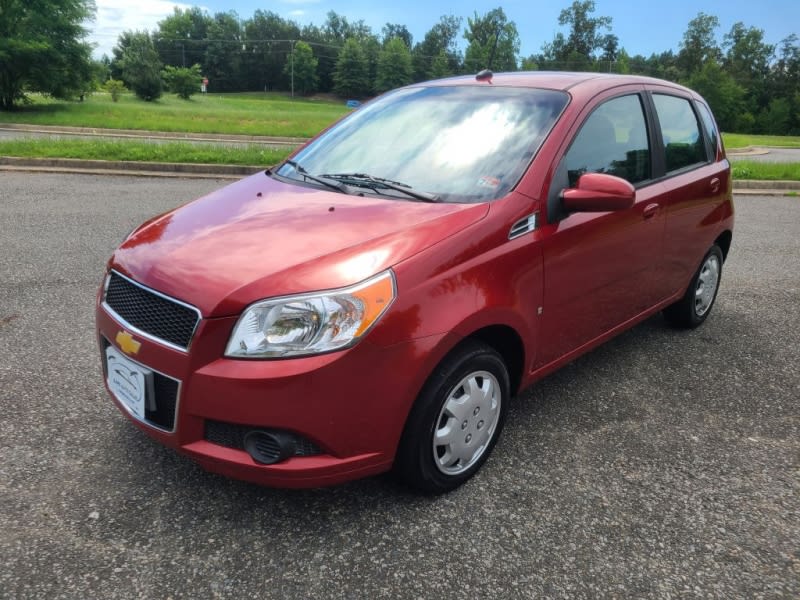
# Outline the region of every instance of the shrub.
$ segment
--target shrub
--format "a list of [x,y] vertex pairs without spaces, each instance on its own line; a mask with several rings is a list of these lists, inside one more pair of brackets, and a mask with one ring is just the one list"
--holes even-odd
[[192,95],[200,90],[202,79],[200,64],[195,64],[188,68],[168,66],[162,71],[162,75],[169,89],[181,98],[189,100]]
[[117,102],[121,94],[127,90],[124,85],[122,81],[109,78],[102,86],[104,90],[110,94],[113,102]]

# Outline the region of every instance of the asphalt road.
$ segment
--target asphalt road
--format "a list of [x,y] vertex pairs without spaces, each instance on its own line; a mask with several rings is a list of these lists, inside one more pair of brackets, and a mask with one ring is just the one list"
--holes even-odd
[[729,154],[729,158],[733,161],[740,160],[744,160],[762,162],[785,163],[795,163],[800,162],[800,149],[794,148],[776,148],[778,147],[763,148],[759,147],[758,150],[762,153],[752,154],[747,154],[741,155]]
[[514,401],[502,440],[482,472],[458,491],[439,498],[417,497],[384,476],[313,492],[272,490],[213,476],[140,434],[111,404],[103,389],[93,329],[93,301],[106,258],[125,233],[144,218],[222,185],[213,181],[2,173],[0,179],[0,592],[2,598],[683,598],[799,598],[800,590],[800,203],[797,198],[743,197],[737,201],[737,227],[717,306],[702,329],[675,333],[657,316],[543,381]]

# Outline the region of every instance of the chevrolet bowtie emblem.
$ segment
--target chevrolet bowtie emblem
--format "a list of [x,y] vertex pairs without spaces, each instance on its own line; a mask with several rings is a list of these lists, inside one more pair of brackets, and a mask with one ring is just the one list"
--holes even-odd
[[121,350],[125,353],[131,355],[136,355],[141,347],[141,343],[135,340],[131,334],[125,331],[119,331],[116,336],[115,340]]

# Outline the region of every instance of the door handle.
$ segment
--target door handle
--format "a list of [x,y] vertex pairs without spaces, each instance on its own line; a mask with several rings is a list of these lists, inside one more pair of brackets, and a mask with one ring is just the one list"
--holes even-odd
[[646,206],[643,210],[643,215],[644,219],[649,219],[653,217],[658,211],[661,206],[657,203],[651,203]]
[[720,183],[721,183],[719,178],[715,177],[716,178],[711,179],[710,184],[711,191],[715,194],[719,191],[720,187]]

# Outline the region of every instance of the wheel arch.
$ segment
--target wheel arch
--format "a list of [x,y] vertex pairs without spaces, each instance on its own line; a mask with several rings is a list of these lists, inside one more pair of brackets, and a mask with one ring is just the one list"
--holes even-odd
[[719,246],[722,252],[723,256],[723,262],[727,260],[727,257],[731,246],[732,240],[732,232],[729,230],[725,230],[717,237],[714,243]]
[[510,384],[510,390],[512,397],[518,392],[523,376],[523,371],[525,363],[525,348],[521,337],[515,329],[507,325],[496,324],[484,327],[475,331],[463,339],[466,340],[475,340],[483,343],[494,349],[502,358],[508,371]]

